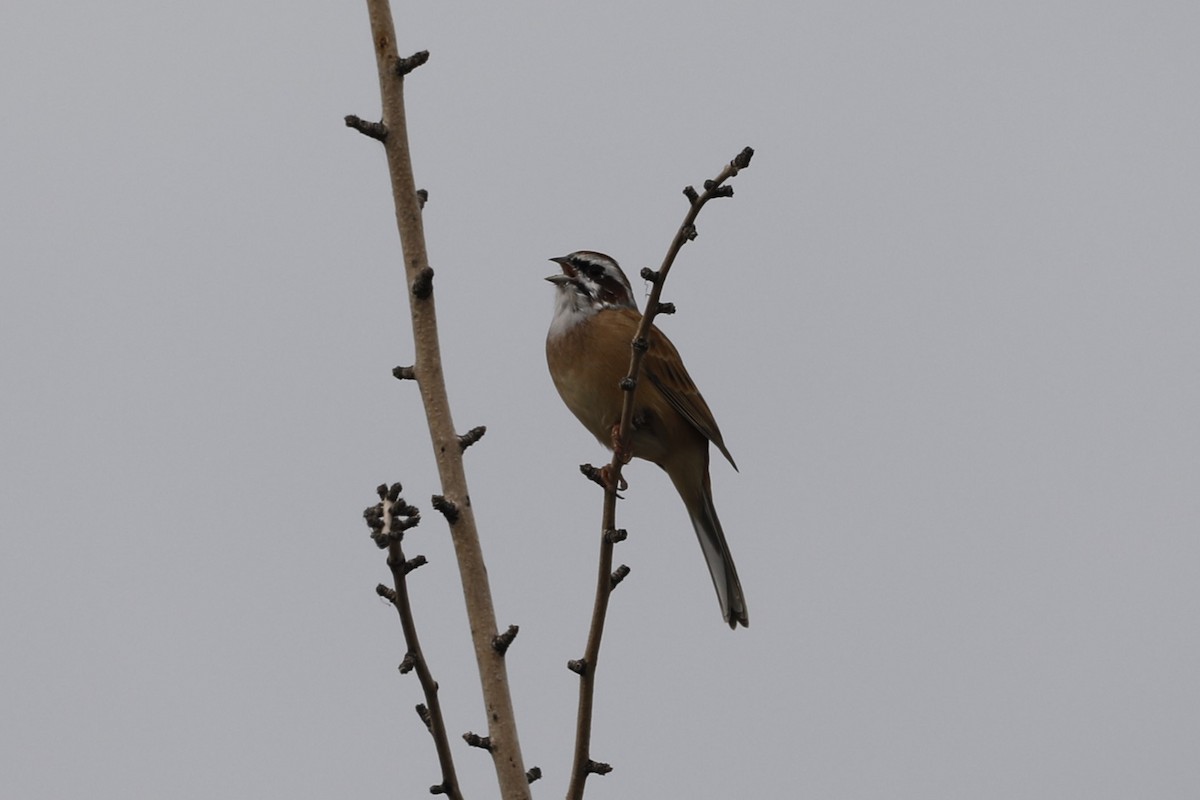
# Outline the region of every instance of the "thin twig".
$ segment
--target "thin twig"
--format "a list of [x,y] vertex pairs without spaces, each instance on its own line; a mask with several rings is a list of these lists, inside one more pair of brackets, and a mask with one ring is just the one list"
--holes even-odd
[[588,774],[606,774],[612,767],[590,760],[590,742],[596,669],[610,594],[616,583],[612,566],[616,524],[617,489],[624,464],[618,451],[630,452],[635,396],[643,358],[648,348],[648,333],[657,314],[664,312],[660,299],[664,283],[682,245],[696,237],[695,221],[701,209],[711,198],[732,196],[732,188],[724,183],[748,165],[754,151],[747,147],[725,167],[716,178],[705,182],[703,193],[698,193],[690,186],[683,191],[689,202],[689,211],[677,231],[658,272],[643,270],[643,276],[653,284],[645,311],[631,345],[630,367],[622,385],[624,392],[621,421],[617,440],[619,445],[608,468],[601,525],[601,539],[597,573],[597,584],[591,625],[583,658],[572,662],[570,667],[580,675],[580,685],[575,746],[572,770],[567,796],[569,800],[581,800]]
[[442,773],[442,784],[448,797],[461,800],[453,758],[438,695],[438,686],[422,650],[407,590],[407,575],[425,560],[423,555],[410,560],[405,558],[402,548],[403,534],[420,520],[419,512],[400,497],[400,484],[393,484],[390,488],[382,485],[377,489],[381,502],[365,513],[373,538],[388,549],[387,562],[392,574],[393,588],[380,584],[376,592],[389,601],[397,611],[403,632],[407,652],[400,666],[401,673],[416,672],[426,700],[421,714],[433,737]]
[[392,602],[398,612],[408,651],[405,659],[411,658],[412,668],[418,676],[425,697],[430,719],[430,728],[442,773],[442,785],[447,787],[447,795],[458,800],[462,798],[460,791],[451,749],[438,695],[438,684],[433,676],[420,644],[407,590],[407,578],[406,563],[399,542],[389,546],[388,564],[393,576],[395,596]]

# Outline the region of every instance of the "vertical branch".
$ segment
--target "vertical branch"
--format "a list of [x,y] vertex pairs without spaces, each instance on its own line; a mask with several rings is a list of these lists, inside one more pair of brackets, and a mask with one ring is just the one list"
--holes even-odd
[[576,738],[571,777],[567,795],[570,800],[580,800],[583,796],[585,781],[590,773],[604,774],[612,769],[608,764],[591,761],[590,740],[596,668],[611,590],[621,578],[612,571],[614,543],[624,538],[624,532],[616,529],[617,490],[624,464],[619,451],[630,452],[635,397],[643,358],[648,348],[648,333],[662,306],[660,302],[663,284],[682,246],[697,237],[695,222],[701,209],[711,198],[732,196],[733,190],[724,183],[749,165],[754,150],[747,147],[727,165],[716,178],[705,182],[703,193],[698,193],[690,185],[683,190],[690,203],[688,212],[676,233],[658,272],[647,269],[641,275],[653,285],[643,316],[631,345],[631,358],[628,374],[621,384],[624,394],[618,440],[620,445],[607,469],[601,528],[602,533],[594,608],[584,657],[568,665],[580,675]]
[[367,0],[372,37],[376,54],[382,106],[382,120],[379,126],[347,118],[347,124],[383,142],[393,191],[397,224],[402,244],[415,348],[415,361],[410,373],[419,384],[442,488],[434,504],[448,520],[459,569],[481,683],[493,759],[502,798],[529,798],[528,781],[522,759],[503,653],[493,645],[498,630],[488,580],[462,462],[462,448],[452,422],[440,357],[432,279],[423,232],[420,201],[413,177],[403,98],[404,76],[427,60],[427,52],[403,59],[398,56],[394,26],[388,0]]

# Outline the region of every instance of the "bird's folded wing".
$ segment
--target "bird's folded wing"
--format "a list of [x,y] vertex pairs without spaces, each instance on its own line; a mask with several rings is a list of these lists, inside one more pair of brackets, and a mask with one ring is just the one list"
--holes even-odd
[[689,375],[672,343],[663,335],[655,329],[651,339],[651,346],[645,355],[644,368],[648,378],[674,408],[682,414],[695,428],[718,448],[736,470],[736,463],[725,445],[719,428],[709,408]]

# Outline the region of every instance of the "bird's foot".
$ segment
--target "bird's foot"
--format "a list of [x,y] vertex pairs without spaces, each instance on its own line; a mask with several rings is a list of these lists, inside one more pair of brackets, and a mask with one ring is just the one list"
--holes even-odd
[[624,478],[618,475],[614,485],[613,474],[613,469],[611,464],[606,464],[600,468],[599,475],[605,487],[613,489],[615,491],[624,491],[628,489],[628,485]]

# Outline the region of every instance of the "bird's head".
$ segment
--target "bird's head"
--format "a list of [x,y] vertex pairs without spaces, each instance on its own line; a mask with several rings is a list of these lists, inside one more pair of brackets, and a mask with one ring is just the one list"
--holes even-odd
[[607,308],[638,308],[630,284],[617,262],[609,256],[593,251],[577,251],[568,255],[550,259],[561,266],[562,272],[545,278],[557,286],[560,310],[567,308],[586,316]]

